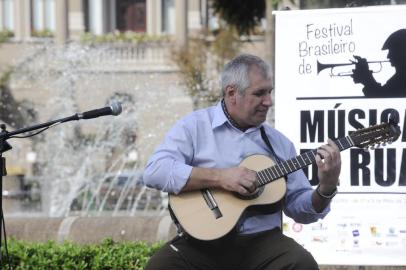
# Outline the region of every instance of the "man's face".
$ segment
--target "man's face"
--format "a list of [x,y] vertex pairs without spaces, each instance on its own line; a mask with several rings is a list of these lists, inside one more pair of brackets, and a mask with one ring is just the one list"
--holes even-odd
[[272,104],[271,93],[273,88],[271,80],[267,80],[256,66],[251,67],[249,74],[250,86],[246,90],[244,95],[236,94],[236,120],[242,127],[246,127],[257,126],[262,123],[266,120],[267,113],[269,109]]

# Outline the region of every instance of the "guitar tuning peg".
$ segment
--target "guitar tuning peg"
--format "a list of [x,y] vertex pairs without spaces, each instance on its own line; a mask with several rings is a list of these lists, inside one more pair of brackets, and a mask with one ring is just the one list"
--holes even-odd
[[384,142],[383,141],[381,145],[383,146],[386,146],[387,144],[387,142],[385,141]]
[[374,145],[370,146],[370,148],[371,150],[375,150],[376,146],[375,148],[375,145]]

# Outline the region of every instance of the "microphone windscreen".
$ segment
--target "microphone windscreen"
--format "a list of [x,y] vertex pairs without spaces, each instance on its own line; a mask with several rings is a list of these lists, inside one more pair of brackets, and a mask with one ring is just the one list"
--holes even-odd
[[110,106],[110,107],[112,111],[112,113],[111,114],[115,116],[119,115],[119,113],[120,115],[122,111],[122,107],[120,103],[118,102],[112,102]]

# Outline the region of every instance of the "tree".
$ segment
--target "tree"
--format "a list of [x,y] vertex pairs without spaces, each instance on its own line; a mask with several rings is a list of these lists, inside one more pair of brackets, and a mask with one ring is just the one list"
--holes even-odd
[[241,43],[234,27],[225,27],[216,32],[214,37],[208,35],[204,33],[200,36],[189,39],[188,46],[175,49],[172,55],[174,61],[178,67],[184,83],[186,87],[187,94],[192,98],[194,110],[212,104],[218,100],[220,96],[220,92],[216,84],[218,76],[226,61],[238,54]]
[[[253,0],[249,1],[245,0],[213,0],[212,5],[214,12],[220,16],[226,23],[235,27],[240,35],[248,35],[252,33],[257,25],[258,25],[265,16],[267,7],[269,9],[278,7],[284,0]],[[381,5],[387,5],[391,4],[392,0],[299,0],[299,9],[314,8],[329,8],[352,7],[360,6]],[[405,3],[405,0],[398,0],[397,3]],[[292,0],[289,1],[293,4],[298,1]]]
[[216,13],[229,24],[235,27],[240,35],[247,35],[251,33],[255,27],[259,24],[261,20],[265,15],[265,0],[254,0],[250,1],[242,0],[214,0],[212,6],[215,13]]
[[15,99],[9,86],[9,80],[13,69],[9,69],[0,75],[0,122],[3,122],[9,125],[13,128],[20,128],[24,127],[27,123],[31,122],[36,118],[36,114],[32,108],[28,101],[18,101]]

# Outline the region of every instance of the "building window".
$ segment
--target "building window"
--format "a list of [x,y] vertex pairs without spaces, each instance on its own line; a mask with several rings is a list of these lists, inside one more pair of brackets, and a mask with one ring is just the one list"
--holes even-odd
[[117,26],[118,30],[123,31],[146,32],[146,0],[116,0],[117,22]]

